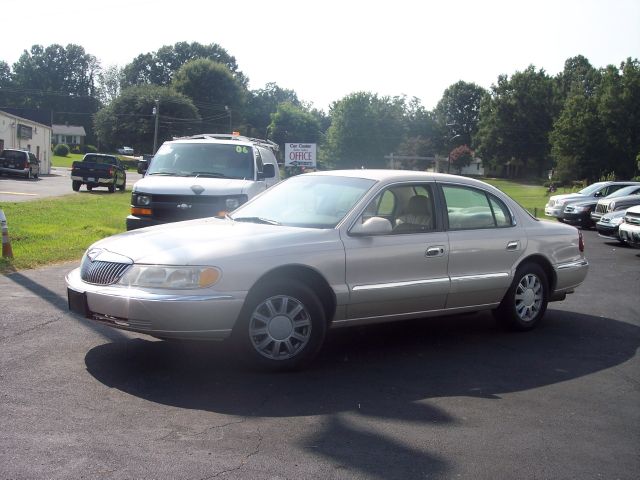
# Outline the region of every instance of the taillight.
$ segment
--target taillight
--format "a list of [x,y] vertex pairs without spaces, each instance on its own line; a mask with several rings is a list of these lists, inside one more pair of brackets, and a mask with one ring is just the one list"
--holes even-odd
[[582,231],[578,231],[579,235],[579,244],[578,244],[580,253],[581,252],[584,252],[584,246],[585,248]]
[[113,176],[113,167],[109,167],[108,175],[111,176]]

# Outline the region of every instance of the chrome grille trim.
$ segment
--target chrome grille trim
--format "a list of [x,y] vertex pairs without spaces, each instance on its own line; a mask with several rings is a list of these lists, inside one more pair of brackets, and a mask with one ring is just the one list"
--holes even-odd
[[110,285],[119,281],[122,276],[131,265],[127,263],[117,263],[101,261],[83,262],[81,270],[81,276],[82,280],[88,283],[96,285]]

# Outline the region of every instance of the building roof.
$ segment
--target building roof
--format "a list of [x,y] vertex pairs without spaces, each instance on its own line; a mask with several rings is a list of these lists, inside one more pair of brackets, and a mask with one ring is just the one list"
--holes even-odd
[[54,124],[52,125],[53,133],[54,134],[80,136],[86,136],[85,130],[83,126],[79,126]]

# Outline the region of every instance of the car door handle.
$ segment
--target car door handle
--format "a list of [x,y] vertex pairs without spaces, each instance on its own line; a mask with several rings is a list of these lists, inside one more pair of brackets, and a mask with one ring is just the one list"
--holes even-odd
[[509,250],[513,251],[514,250],[518,250],[519,246],[519,241],[512,241],[507,244],[506,249]]
[[434,246],[436,247],[431,247],[426,250],[425,256],[428,257],[435,257],[444,255],[445,250],[444,247],[440,246]]

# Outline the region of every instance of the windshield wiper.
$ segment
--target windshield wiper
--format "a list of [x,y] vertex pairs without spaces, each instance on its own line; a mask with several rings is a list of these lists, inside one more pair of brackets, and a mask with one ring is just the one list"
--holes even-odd
[[188,176],[202,177],[219,178],[229,178],[224,174],[216,172],[191,172]]
[[263,224],[276,225],[281,225],[280,223],[274,220],[261,217],[238,217],[236,218],[232,218],[232,220],[240,222],[259,223]]

